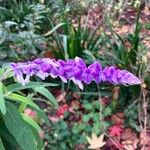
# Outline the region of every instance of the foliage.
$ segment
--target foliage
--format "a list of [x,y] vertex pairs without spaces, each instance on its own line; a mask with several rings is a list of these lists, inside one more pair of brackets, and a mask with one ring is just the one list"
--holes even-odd
[[[66,59],[71,58],[75,58],[75,56],[85,57],[87,59],[95,60],[94,52],[97,52],[99,49],[99,45],[101,42],[101,37],[98,35],[97,34],[99,27],[96,27],[98,28],[94,30],[90,30],[86,24],[84,29],[82,26],[82,20],[79,16],[79,18],[69,18],[69,12],[64,13],[66,14],[61,13],[63,17],[61,23],[63,24],[58,31],[56,31],[49,37],[50,36],[47,37],[50,49],[56,58]],[[76,25],[73,21],[73,19],[77,20],[77,21]],[[52,22],[52,27],[56,26],[53,23]]]
[[45,28],[44,24],[49,24],[48,18],[50,13],[50,9],[45,6],[44,5],[39,3],[35,4],[31,4],[28,2],[22,1],[18,1],[18,3],[14,1],[10,6],[9,4],[7,9],[7,7],[0,7],[0,13],[1,11],[0,19],[1,23],[0,24],[0,36],[1,40],[0,41],[1,45],[2,45],[0,50],[1,50],[3,55],[0,57],[7,59],[23,59],[27,59],[32,53],[33,57],[37,57],[42,51],[46,49],[45,46],[46,45],[44,36],[42,34],[48,30],[49,30],[50,26],[46,25],[48,26]]
[[139,106],[135,105],[135,103],[131,104],[128,106],[129,107],[125,109],[125,115],[127,118],[125,125],[128,126],[130,126],[134,129],[138,131],[140,131],[140,127],[136,124],[139,124],[137,123],[138,117],[138,107]]
[[[40,109],[38,105],[34,102],[33,101],[34,98],[36,93],[39,93],[48,98],[48,99],[56,108],[57,104],[55,100],[49,91],[45,89],[45,87],[53,85],[49,83],[47,84],[42,83],[38,82],[33,82],[23,87],[20,84],[16,83],[11,83],[7,84],[8,79],[13,76],[13,74],[9,67],[10,66],[5,66],[0,69],[1,78],[0,79],[0,96],[1,100],[0,104],[1,118],[0,125],[1,129],[0,133],[2,141],[1,142],[1,146],[6,148],[6,149],[11,147],[11,149],[22,148],[20,149],[27,150],[35,150],[39,149],[39,150],[43,149],[43,144],[40,138],[39,134],[42,130],[36,121],[29,117],[24,114],[24,111],[26,107],[30,107],[36,111],[39,115],[40,116],[45,116],[44,112]],[[21,92],[25,90],[26,88],[26,90],[31,89],[36,92],[34,92],[25,94]],[[50,123],[49,122],[46,117],[46,123]],[[44,119],[45,117],[41,117]]]
[[[81,102],[74,100],[68,100],[68,104],[58,106],[60,107],[55,114],[51,114],[50,119],[52,123],[52,127],[49,130],[45,136],[46,140],[48,140],[48,147],[55,150],[56,149],[61,146],[61,149],[70,149],[80,146],[78,145],[83,145],[85,150],[86,149],[88,144],[87,141],[86,137],[91,135],[91,133],[95,133],[98,135],[104,131],[111,125],[113,121],[112,120],[108,121],[107,119],[100,122],[100,102],[101,101],[97,100],[97,96],[93,96],[93,99],[89,99],[90,103],[87,101],[86,96],[82,96],[85,98],[80,101]],[[104,106],[102,111],[101,116],[106,118],[112,115],[112,108],[108,106]],[[57,148],[57,144],[55,143],[60,143],[60,144]],[[68,106],[66,110],[66,107],[63,106]]]

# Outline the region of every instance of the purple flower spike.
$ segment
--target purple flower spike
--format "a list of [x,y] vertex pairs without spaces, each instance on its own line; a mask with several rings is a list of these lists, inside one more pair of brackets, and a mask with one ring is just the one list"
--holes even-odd
[[75,84],[79,86],[80,89],[83,89],[83,82],[87,84],[90,84],[93,80],[97,85],[101,82],[109,82],[116,85],[116,84],[131,85],[137,84],[141,84],[141,81],[131,73],[125,70],[120,70],[113,66],[102,69],[102,67],[100,63],[99,62],[95,62],[92,64],[88,66],[87,67],[85,63],[81,58],[77,57],[75,59],[71,59],[66,61],[62,60],[57,61],[53,59],[46,58],[40,59],[36,59],[32,62],[30,61],[23,63],[12,63],[11,65],[13,72],[14,70],[14,75],[17,79],[20,84],[24,85],[28,83],[29,83],[31,75],[32,76],[37,76],[41,78],[44,81],[46,77],[50,76],[53,78],[59,77],[62,81],[66,83],[68,79],[69,80],[72,80]]
[[107,67],[103,70],[102,75],[102,80],[103,82],[107,81],[111,83],[116,85],[116,84],[131,85],[141,84],[141,81],[135,76],[131,73],[126,70],[120,70],[113,66],[109,67]]

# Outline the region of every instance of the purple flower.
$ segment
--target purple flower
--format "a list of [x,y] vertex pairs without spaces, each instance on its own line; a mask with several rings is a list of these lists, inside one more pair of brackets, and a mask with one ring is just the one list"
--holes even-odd
[[21,85],[24,85],[28,83],[29,83],[31,75],[32,76],[36,74],[34,73],[36,73],[39,66],[31,62],[26,62],[28,63],[20,63],[16,64],[14,63],[13,62],[12,67],[14,71],[14,76],[19,80],[17,81],[23,84]]
[[93,79],[93,75],[91,74],[91,70],[88,68],[84,69],[84,70],[82,74],[83,81],[87,84],[90,84]]
[[96,62],[92,64],[88,67],[90,71],[90,73],[93,77],[93,81],[95,81],[98,85],[101,81],[102,77],[102,67],[100,63]]
[[79,57],[75,57],[75,62],[76,66],[82,69],[86,68],[86,65],[84,61],[80,58]]
[[141,81],[135,76],[131,73],[126,70],[120,70],[113,66],[109,67],[104,68],[104,69],[102,73],[102,81],[104,82],[106,81],[116,85],[116,84],[131,85],[141,84]]
[[126,70],[120,70],[113,66],[102,69],[102,67],[100,63],[99,62],[95,62],[92,64],[88,66],[87,67],[85,63],[81,58],[77,57],[75,59],[71,59],[66,61],[62,60],[57,61],[53,59],[46,58],[40,59],[35,59],[34,61],[30,61],[23,63],[12,63],[11,66],[14,72],[14,76],[17,78],[18,82],[22,84],[23,85],[27,84],[30,80],[31,75],[32,76],[37,76],[41,78],[44,81],[46,77],[50,76],[53,78],[60,77],[61,80],[66,83],[68,79],[69,80],[72,80],[75,84],[79,86],[80,89],[83,89],[83,85],[82,82],[89,84],[93,81],[97,84],[101,82],[109,82],[113,84],[119,84],[128,85],[141,84],[141,81],[135,76],[131,73]]

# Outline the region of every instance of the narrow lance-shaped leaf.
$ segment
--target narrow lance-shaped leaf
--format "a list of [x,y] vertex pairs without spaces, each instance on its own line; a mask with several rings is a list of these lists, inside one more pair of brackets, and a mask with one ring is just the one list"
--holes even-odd
[[3,112],[1,113],[5,115],[6,113],[5,98],[4,100],[3,89],[2,90],[3,86],[2,82],[0,82],[0,111]]
[[66,23],[59,23],[59,24],[52,28],[53,29],[49,31],[43,36],[48,36],[55,32],[55,31],[63,25]]
[[40,110],[40,108],[33,102],[31,102],[33,101],[28,98],[15,93],[12,93],[4,97],[10,100],[17,101],[23,103],[25,103],[38,110]]
[[43,131],[42,130],[38,124],[30,117],[23,113],[22,116],[25,121],[37,130],[39,131]]
[[59,84],[49,83],[35,82],[31,82],[27,84],[28,85],[22,86],[22,85],[18,83],[12,84],[7,87],[7,90],[10,92],[15,92],[15,91],[27,89],[41,86],[45,87],[52,86],[53,87],[58,85]]
[[5,150],[1,137],[0,140],[0,150]]
[[58,106],[57,102],[55,98],[46,88],[42,87],[38,87],[34,88],[35,91],[41,94],[47,98],[48,98],[48,99],[55,107],[59,107]]
[[40,150],[44,150],[44,146],[42,138],[41,138],[39,133],[36,129],[31,126],[31,129],[34,136],[36,140],[37,145],[37,149]]

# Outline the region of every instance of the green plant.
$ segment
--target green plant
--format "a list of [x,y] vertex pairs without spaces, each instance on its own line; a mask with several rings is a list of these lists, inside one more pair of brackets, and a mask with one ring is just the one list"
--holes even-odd
[[[145,47],[145,46],[142,45],[140,35],[142,31],[142,27],[139,21],[140,17],[141,10],[139,7],[137,10],[137,15],[135,27],[135,31],[132,33],[127,33],[123,36],[120,35],[114,31],[113,26],[109,21],[110,21],[109,18],[106,19],[108,19],[107,21],[109,25],[109,31],[111,32],[111,36],[110,36],[105,33],[103,34],[103,38],[102,42],[103,44],[102,49],[104,45],[106,50],[105,50],[103,54],[104,58],[108,58],[107,59],[107,61],[104,59],[104,64],[108,64],[108,62],[117,66],[118,68],[127,69],[141,77],[144,75],[144,71],[146,67],[144,61],[143,63],[142,57],[146,52],[147,51]],[[119,96],[117,103],[121,106],[121,107],[129,104],[133,101],[131,100],[136,100],[140,95],[140,86],[125,87],[121,86],[120,85]],[[128,43],[129,47],[127,45]]]
[[125,126],[129,126],[133,128],[134,129],[139,132],[141,130],[139,125],[138,124],[138,112],[139,108],[136,104],[136,102],[134,102],[128,106],[125,110],[124,112],[127,119],[126,118]]
[[[96,31],[90,31],[86,28],[87,29],[82,29],[82,27],[80,25],[80,19],[79,21],[79,25],[77,28],[72,26],[74,25],[71,23],[63,22],[64,24],[64,28],[62,28],[62,33],[55,32],[49,39],[52,42],[49,42],[49,45],[48,45],[52,51],[53,54],[54,52],[55,57],[64,59],[73,58],[76,56],[85,57],[95,60],[95,58],[94,53],[98,51],[99,49],[99,45],[101,42],[101,37],[97,35],[96,36]],[[66,33],[63,31],[67,30]]]
[[[52,125],[45,137],[48,142],[48,143],[47,147],[53,150],[57,150],[59,148],[66,150],[76,148],[74,147],[79,148],[80,146],[84,149],[87,149],[87,142],[86,137],[93,133],[99,134],[102,133],[108,129],[108,127],[112,124],[112,120],[108,121],[104,119],[112,115],[112,109],[110,106],[106,106],[102,108],[99,107],[101,105],[99,100],[97,100],[98,95],[93,94],[92,99],[91,97],[91,93],[86,92],[85,96],[82,92],[83,98],[78,101],[72,100],[69,98],[68,100],[66,96],[66,103],[68,103],[64,105],[60,105],[60,109],[58,109],[56,113],[52,115],[56,120],[51,119]],[[102,120],[100,121],[100,114],[101,116]],[[100,112],[100,108],[101,110],[101,115]],[[58,147],[57,143],[59,143]]]
[[[81,19],[81,17],[76,17],[73,13],[72,14],[70,9],[66,9],[64,4],[62,4],[62,8],[60,12],[61,13],[61,17],[59,19],[59,24],[56,22],[52,19],[51,21],[51,25],[52,31],[55,26],[55,24],[58,24],[59,27],[59,29],[55,30],[52,34],[51,31],[46,34],[46,37],[49,49],[54,53],[55,57],[64,59],[73,58],[76,56],[84,57],[89,58],[93,60],[94,59],[95,61],[94,53],[98,51],[99,50],[99,46],[101,43],[101,35],[100,37],[97,33],[100,25],[95,29],[93,30],[89,29],[89,28],[87,24],[88,16],[85,20],[85,24],[84,22],[85,27],[83,27],[83,15]],[[73,21],[76,20],[76,23]],[[60,26],[59,26],[60,24],[62,25]]]
[[[123,68],[127,68],[134,72],[139,73],[136,71],[140,69],[143,64],[138,64],[140,63],[137,61],[141,60],[141,55],[139,55],[143,49],[140,52],[139,49],[140,45],[141,47],[140,38],[140,34],[142,27],[140,23],[139,24],[140,14],[141,12],[140,7],[137,12],[137,17],[136,22],[135,29],[134,33],[130,34],[132,33],[127,34],[127,36],[122,37],[117,33],[114,31],[112,26],[109,21],[109,17],[108,19],[107,17],[110,31],[112,34],[112,39],[105,34],[104,35],[106,45],[109,45],[112,51],[111,55],[107,50],[106,52],[106,56],[113,58],[112,60],[115,61],[112,63],[119,65],[119,67]],[[126,45],[126,44],[128,41],[130,45],[129,49]],[[142,65],[140,66],[138,65]],[[106,47],[107,49],[107,46]]]
[[[38,56],[39,54],[45,50],[45,40],[43,36],[36,34],[31,31],[26,31],[15,33],[10,32],[9,30],[2,27],[3,28],[0,28],[1,41],[1,45],[0,49],[1,53],[1,58],[6,61],[14,60],[27,59],[30,57],[30,58],[34,58]],[[33,55],[32,56],[32,57],[29,56]]]
[[[24,113],[25,107],[29,107],[36,111],[39,116],[40,117],[41,117],[50,125],[48,120],[45,114],[44,113],[34,101],[33,101],[36,96],[37,92],[41,94],[48,99],[52,106],[57,107],[57,104],[54,97],[53,96],[45,87],[52,86],[56,86],[55,84],[47,83],[36,82],[32,82],[27,85],[23,87],[23,86],[17,83],[12,83],[9,81],[13,75],[11,70],[9,66],[5,65],[0,70],[0,115],[1,119],[0,124],[0,140],[1,138],[0,146],[2,150],[7,149],[12,149],[12,150],[17,148],[24,150],[39,150],[43,149],[43,144],[42,140],[39,135],[39,134],[42,130],[36,121],[31,118]],[[22,92],[25,90],[32,90],[32,93],[28,92]]]
[[2,54],[1,57],[6,60],[7,58],[7,61],[17,59],[28,59],[31,54],[33,56],[31,57],[36,57],[40,54],[45,50],[46,50],[46,44],[45,39],[43,35],[43,33],[47,32],[50,28],[49,20],[48,19],[50,16],[50,9],[45,5],[41,4],[37,2],[30,3],[29,1],[13,1],[11,5],[9,3],[0,8],[0,37],[0,41],[1,47],[0,45],[0,50]]

